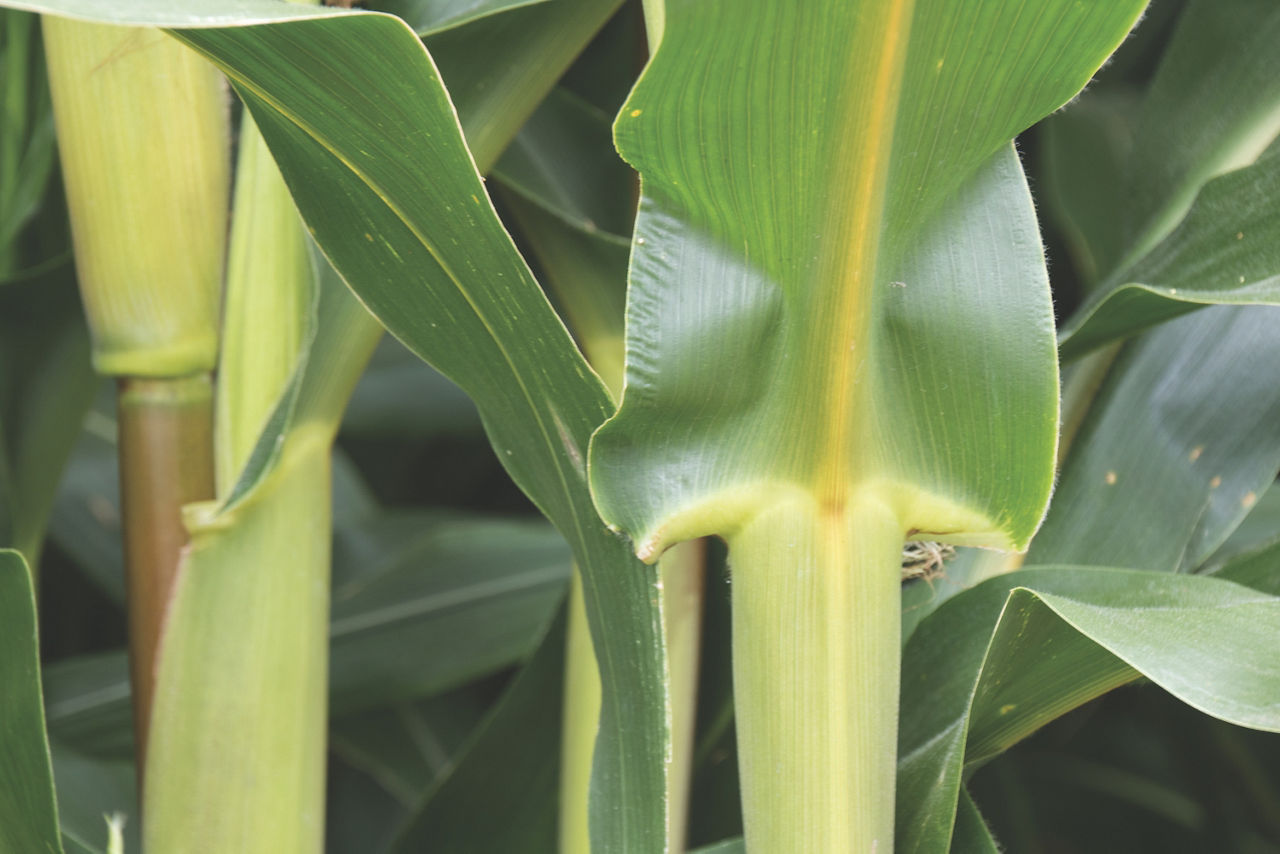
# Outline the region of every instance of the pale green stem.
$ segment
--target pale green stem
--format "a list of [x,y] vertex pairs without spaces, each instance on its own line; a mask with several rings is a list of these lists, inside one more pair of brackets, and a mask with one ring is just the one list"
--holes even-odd
[[743,807],[747,849],[752,854],[794,854],[798,852],[889,854],[893,849],[899,668],[901,524],[886,507],[868,499],[832,509],[802,499],[769,509],[729,537],[733,608],[733,664]]
[[246,112],[242,123],[228,263],[223,332],[216,399],[216,470],[219,495],[227,495],[252,450],[296,364],[306,324],[312,277],[304,228],[288,190],[251,116]]
[[688,814],[693,755],[695,743],[696,706],[704,589],[705,541],[699,540],[677,545],[664,555],[659,565],[664,626],[666,633],[670,699],[672,711],[671,734],[672,749],[668,836],[669,851],[683,852]]
[[330,444],[326,430],[292,432],[283,460],[243,505],[205,519],[209,506],[188,508],[192,542],[177,577],[161,648],[148,756],[144,832],[145,851],[169,854],[318,854],[323,848],[327,713],[327,660],[330,536]]

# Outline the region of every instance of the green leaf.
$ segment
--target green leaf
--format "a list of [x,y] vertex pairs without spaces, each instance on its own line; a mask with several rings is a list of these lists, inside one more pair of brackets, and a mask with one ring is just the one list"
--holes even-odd
[[126,25],[158,27],[182,25],[210,27],[234,26],[285,20],[344,15],[341,9],[293,4],[286,6],[274,0],[188,0],[180,10],[160,0],[68,0],[6,0],[6,6],[40,13],[85,20]]
[[43,672],[45,709],[49,731],[55,739],[80,753],[99,758],[127,759],[133,756],[134,737],[127,652],[122,650],[77,657],[46,665]]
[[114,401],[104,395],[90,411],[85,421],[85,428],[72,448],[65,472],[59,484],[48,527],[49,540],[76,564],[89,580],[112,601],[123,607],[125,600],[124,571],[115,418],[102,410],[114,407]]
[[486,683],[425,701],[403,703],[338,720],[331,729],[326,851],[332,854],[371,854],[389,851],[398,829],[419,805],[432,784],[454,767],[461,752],[494,705],[492,685]]
[[9,550],[0,550],[0,687],[0,721],[4,722],[0,730],[0,853],[5,854],[27,854],[31,852],[62,852],[49,751],[42,708],[35,602],[31,576],[20,553]]
[[1275,490],[1273,482],[1262,494],[1252,509],[1226,540],[1205,562],[1206,567],[1219,566],[1277,543],[1280,539],[1280,490]]
[[465,24],[483,17],[500,13],[513,9],[546,2],[546,0],[383,0],[369,4],[370,8],[396,15],[401,18],[420,35],[424,36]]
[[[543,854],[555,852],[562,685],[565,637],[563,612],[542,638],[538,651],[513,682],[452,769],[425,797],[422,805],[400,831],[392,850],[406,854],[430,850],[479,854],[516,851]],[[494,815],[503,817],[495,824]]]
[[[1115,339],[1211,303],[1272,304],[1280,300],[1280,259],[1273,246],[1280,220],[1275,190],[1280,177],[1280,149],[1273,144],[1280,131],[1280,61],[1272,48],[1280,33],[1280,10],[1266,0],[1197,0],[1188,4],[1143,104],[1125,170],[1112,183],[1122,189],[1111,214],[1100,222],[1120,220],[1107,239],[1121,238],[1114,268],[1097,271],[1106,280],[1062,330],[1062,357],[1070,358]],[[1062,176],[1060,184],[1076,180],[1089,184],[1094,165],[1075,159],[1076,177]]]
[[1280,308],[1213,307],[1170,323],[1125,346],[1109,369],[1065,461],[1053,505],[1027,556],[1027,564],[1067,563],[1120,566],[1171,571],[1195,569],[1217,549],[1274,479],[1280,457],[1274,426],[1280,415],[1280,402],[1274,394],[1280,350],[1275,330]]
[[547,286],[591,365],[616,397],[621,390],[626,277],[630,254],[629,236],[634,216],[635,175],[618,157],[612,145],[609,121],[603,114],[563,89],[554,90],[517,136],[494,170],[503,191],[499,197],[546,281]]
[[481,426],[474,405],[459,388],[413,354],[394,338],[387,337],[380,341],[365,372],[356,387],[344,416],[342,431],[344,435],[422,439],[443,434],[480,434]]
[[29,562],[35,565],[56,492],[58,479],[80,428],[80,424],[97,383],[89,363],[89,341],[69,268],[61,268],[47,275],[0,288],[0,545],[21,550]]
[[[362,14],[337,21],[304,21],[287,26],[185,32],[183,38],[208,54],[226,70],[253,112],[311,229],[338,270],[394,334],[464,388],[477,403],[491,439],[512,476],[568,538],[585,573],[594,639],[602,661],[605,697],[596,755],[597,800],[592,827],[600,844],[613,850],[649,849],[665,836],[665,698],[660,618],[651,600],[655,575],[626,555],[626,547],[599,524],[585,489],[585,452],[589,435],[609,412],[608,395],[581,357],[493,214],[433,67],[414,35],[395,19]],[[362,87],[349,86],[352,68],[361,68]],[[294,65],[289,58],[302,56],[310,64]]]
[[[372,518],[361,534],[380,540],[379,562],[334,589],[331,628],[331,700],[336,714],[377,705],[387,700],[435,694],[500,669],[528,656],[565,592],[572,558],[562,538],[543,524],[442,520],[429,525],[421,514]],[[403,655],[404,650],[430,650],[430,655]]]
[[1275,731],[1280,728],[1280,710],[1273,701],[1280,689],[1280,673],[1271,651],[1280,639],[1280,599],[1212,578],[1105,569],[1049,568],[1028,570],[993,579],[951,599],[920,625],[904,652],[902,715],[899,745],[898,850],[908,852],[948,851],[963,769],[996,755],[1050,720],[1112,688],[1143,675],[1201,711],[1241,725]]
[[1133,91],[1123,88],[1110,89],[1100,81],[1061,111],[1045,119],[1035,129],[1042,142],[1043,167],[1039,170],[1038,200],[1047,208],[1051,218],[1064,232],[1071,255],[1087,287],[1092,287],[1113,268],[1124,252],[1124,184],[1139,100]]
[[610,118],[563,88],[553,90],[516,136],[495,167],[493,177],[515,193],[581,231],[628,247],[634,216],[632,207],[636,176],[617,155],[612,142]]
[[1275,144],[1250,165],[1207,182],[1180,224],[1136,263],[1110,278],[1064,327],[1060,336],[1062,358],[1068,359],[1120,338],[1209,304],[1275,305],[1280,302],[1280,185],[1280,143]]
[[667,4],[660,45],[615,126],[619,150],[642,174],[643,192],[632,263],[628,316],[627,387],[620,411],[593,439],[593,492],[604,517],[633,536],[640,554],[651,558],[673,541],[732,529],[767,505],[799,492],[842,508],[853,495],[866,495],[889,507],[901,529],[957,541],[1015,548],[1031,537],[1048,498],[1056,421],[1056,388],[1048,290],[1033,210],[1009,139],[1076,93],[1132,24],[1143,3],[1048,3],[1034,19],[981,3],[916,2],[796,8],[776,3],[745,16],[730,4]]
[[6,119],[0,132],[0,287],[14,280],[21,266],[34,262],[18,239],[23,230],[39,211],[56,157],[53,130],[53,119],[44,69],[39,30],[35,17],[25,12],[2,10],[0,14],[0,64],[5,82],[4,90],[0,97],[0,110]]
[[1280,9],[1268,0],[1192,0],[1183,12],[1146,98],[1134,141],[1126,206],[1130,250],[1142,254],[1181,220],[1203,185],[1212,177],[1252,163],[1280,132],[1280,60],[1273,48],[1280,35]]
[[1210,559],[1206,573],[1274,595],[1280,595],[1280,490],[1271,487],[1229,540]]
[[511,193],[502,193],[506,208],[524,243],[542,271],[549,290],[591,364],[613,393],[617,394],[622,385],[623,328],[626,274],[630,249],[601,234],[584,231],[565,223],[562,219]]
[[968,791],[962,787],[957,810],[955,828],[950,850],[954,854],[998,854],[1000,848]]
[[630,535],[641,558],[651,561],[676,542],[713,533],[728,537],[734,570],[735,679],[747,839],[764,849],[866,850],[889,839],[901,543],[912,537],[1005,548],[1024,547],[1040,521],[1051,489],[1057,418],[1057,379],[1048,286],[1035,215],[1010,138],[1075,95],[1129,28],[1145,3],[1043,3],[1033,19],[1011,5],[926,2],[755,4],[749,16],[732,3],[653,3],[646,9],[654,55],[614,125],[619,152],[641,175],[642,197],[635,229],[628,296],[626,382],[620,409],[593,437],[589,473],[600,515]]
[[518,8],[428,37],[427,45],[458,111],[464,135],[481,172],[487,172],[536,106],[591,37],[619,7],[623,0],[557,0]]

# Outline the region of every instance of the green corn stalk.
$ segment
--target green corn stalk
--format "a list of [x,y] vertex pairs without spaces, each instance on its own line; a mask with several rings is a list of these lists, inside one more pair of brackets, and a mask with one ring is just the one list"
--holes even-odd
[[[225,322],[219,366],[214,439],[218,501],[188,506],[185,519],[192,540],[180,566],[158,668],[158,689],[147,769],[144,838],[149,851],[317,851],[322,849],[327,697],[330,478],[328,457],[334,427],[270,426],[270,417],[285,402],[314,333],[316,281],[302,226],[289,194],[251,118],[245,117],[241,131],[227,275]],[[252,454],[263,437],[282,443],[278,458],[265,463]],[[343,374],[354,381],[369,353],[355,355]]]
[[[593,436],[588,473],[601,516],[633,537],[638,557],[652,562],[675,542],[715,533],[726,538],[733,577],[734,685],[747,848],[759,854],[805,851],[887,852],[893,849],[899,674],[901,548],[905,540],[925,539],[1003,549],[1024,549],[1048,504],[1057,424],[1057,383],[1047,278],[1029,197],[1008,140],[1073,95],[1130,28],[1143,4],[1045,4],[1031,17],[1010,6],[930,0],[825,4],[802,9],[780,2],[754,5],[749,15],[720,3],[646,2],[655,54],[614,127],[619,150],[641,173],[643,194],[634,242],[628,307],[627,384],[618,413]],[[972,33],[1007,50],[980,49]]]

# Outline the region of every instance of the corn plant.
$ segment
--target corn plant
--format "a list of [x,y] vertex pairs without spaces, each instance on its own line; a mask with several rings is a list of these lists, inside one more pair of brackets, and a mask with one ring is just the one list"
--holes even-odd
[[[1078,706],[1141,678],[1216,719],[1256,731],[1280,730],[1275,502],[1266,497],[1280,464],[1275,386],[1280,83],[1273,45],[1280,14],[1263,0],[1160,3],[1092,89],[1071,103],[1144,14],[1145,0],[763,2],[564,0],[385,4],[386,14],[243,0],[103,7],[87,0],[8,4],[41,13],[52,96],[44,91],[32,17],[6,10],[4,171],[3,464],[0,685],[0,851],[533,851],[990,852],[1007,832],[1038,845],[1002,804],[986,822],[986,779],[1019,772],[1017,743]],[[333,446],[347,402],[383,440],[419,392],[484,433],[505,473],[557,530],[381,509]],[[131,692],[122,653],[38,666],[34,582],[47,522],[57,550],[96,567],[83,532],[104,530],[118,506],[85,480],[92,443],[81,437],[64,491],[99,500],[93,521],[53,492],[91,393],[87,340],[98,372],[118,378],[118,416],[93,405],[88,430],[118,447],[126,569],[89,569],[99,588],[129,604]],[[69,287],[50,175],[49,102],[55,116],[87,335]],[[1024,144],[1071,269],[1051,293],[1040,228],[1014,138],[1034,127]],[[475,408],[451,398],[379,336],[382,328],[467,394]],[[1277,786],[1253,767],[1253,797],[1264,805]],[[390,365],[411,372],[399,382],[372,407]],[[228,116],[240,121],[232,192]],[[218,73],[242,105],[228,113]]]

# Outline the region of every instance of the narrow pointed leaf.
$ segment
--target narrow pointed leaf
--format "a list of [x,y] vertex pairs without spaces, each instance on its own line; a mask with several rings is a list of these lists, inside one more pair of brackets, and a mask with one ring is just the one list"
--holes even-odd
[[612,143],[610,118],[563,88],[553,91],[517,135],[495,167],[493,177],[515,193],[581,231],[627,247],[634,217],[633,200],[635,175],[618,156]]
[[0,549],[0,687],[0,795],[0,854],[26,854],[31,851],[61,854],[60,834],[42,702],[36,622],[36,607],[31,576],[19,552]]
[[1271,652],[1280,640],[1280,599],[1212,578],[1105,569],[1044,568],[998,577],[951,599],[921,624],[905,649],[899,765],[898,822],[901,852],[947,852],[964,768],[999,753],[1057,716],[1141,674],[1202,711],[1238,724],[1273,731],[1280,729],[1280,671]]
[[960,796],[956,819],[956,825],[951,847],[952,854],[997,854],[1001,850],[967,789],[962,789]]

